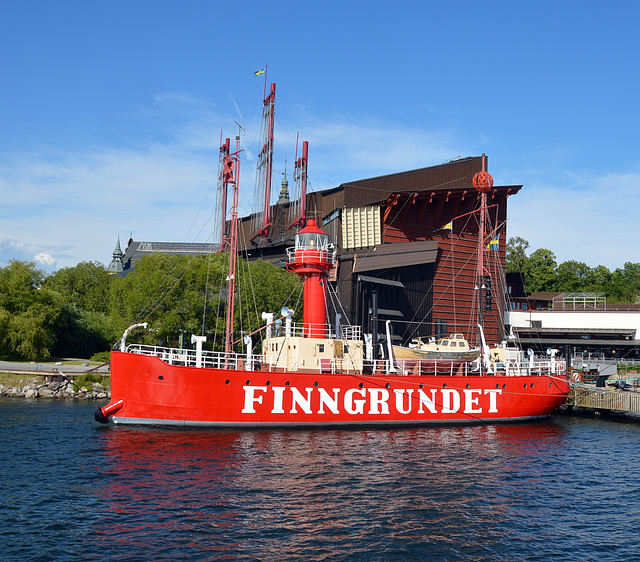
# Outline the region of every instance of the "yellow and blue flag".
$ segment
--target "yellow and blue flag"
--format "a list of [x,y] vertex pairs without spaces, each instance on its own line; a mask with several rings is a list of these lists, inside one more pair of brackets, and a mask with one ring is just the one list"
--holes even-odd
[[448,223],[435,230],[452,230],[452,221],[448,222],[450,223]]
[[265,73],[264,69],[257,70],[259,71],[254,72],[254,76],[256,76],[258,77]]
[[499,248],[499,236],[496,236],[495,238],[490,241],[487,245],[487,250],[498,250]]

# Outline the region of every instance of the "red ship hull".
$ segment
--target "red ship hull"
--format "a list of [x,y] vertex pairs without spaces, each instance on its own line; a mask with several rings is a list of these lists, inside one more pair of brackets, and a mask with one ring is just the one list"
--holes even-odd
[[113,351],[112,356],[112,398],[110,404],[98,410],[107,419],[116,424],[230,427],[331,427],[340,426],[466,424],[533,420],[547,417],[564,402],[569,390],[569,380],[563,375],[499,376],[403,375],[380,374],[374,375],[252,371],[189,367],[167,364],[157,357]]

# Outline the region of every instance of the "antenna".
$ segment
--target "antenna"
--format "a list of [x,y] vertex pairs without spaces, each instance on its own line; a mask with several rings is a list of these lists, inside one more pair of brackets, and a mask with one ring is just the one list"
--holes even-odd
[[239,138],[240,134],[241,131],[246,134],[246,129],[239,124],[235,119],[234,122],[237,126],[239,130],[238,132],[238,136]]

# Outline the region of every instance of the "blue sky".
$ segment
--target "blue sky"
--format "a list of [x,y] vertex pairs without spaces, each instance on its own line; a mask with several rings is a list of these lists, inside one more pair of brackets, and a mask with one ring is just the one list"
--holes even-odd
[[282,2],[148,1],[2,0],[0,27],[0,195],[0,267],[11,259],[34,260],[47,272],[86,261],[109,263],[117,238],[160,241],[205,241],[212,233],[220,135],[234,137],[239,122],[243,127],[242,206],[251,210],[256,155],[258,150],[264,81],[252,73],[268,64],[268,80],[277,83],[275,181],[279,186],[286,157],[290,173],[295,154],[296,133],[309,142],[310,189],[319,190],[353,180],[443,163],[457,157],[486,153],[495,184],[523,184],[523,189],[509,200],[508,235],[528,239],[532,249],[550,248],[561,262],[572,259],[616,269],[627,261],[640,262],[637,248],[640,183],[638,71],[640,3],[632,1],[536,1]]

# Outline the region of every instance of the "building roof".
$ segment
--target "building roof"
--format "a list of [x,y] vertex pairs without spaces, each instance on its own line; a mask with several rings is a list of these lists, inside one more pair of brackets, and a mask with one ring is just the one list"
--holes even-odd
[[391,244],[378,246],[371,252],[355,254],[353,258],[353,273],[371,271],[384,268],[391,268],[428,263],[432,263],[436,261],[438,248],[438,242],[434,241],[420,241],[416,242]]
[[[442,164],[343,183],[334,188],[308,193],[306,204],[307,216],[315,216],[320,220],[333,216],[344,209],[377,205],[390,211],[403,205],[407,210],[411,207],[419,207],[424,212],[428,206],[441,208],[445,201],[451,209],[461,208],[459,201],[469,203],[477,197],[477,192],[473,186],[473,176],[482,170],[482,156],[473,156],[453,160]],[[296,230],[292,220],[287,220],[283,231],[275,219],[270,231],[269,241],[258,238],[246,244],[248,250],[259,246],[261,254],[269,252],[268,247],[286,245]],[[489,192],[489,199],[493,203],[519,191],[523,185],[496,186]],[[251,240],[255,233],[255,215],[240,218],[240,227],[243,232],[240,240]],[[299,208],[290,201],[280,205],[272,205],[270,212],[272,219],[280,213]],[[439,221],[438,212],[433,212],[433,220]],[[338,231],[334,239],[337,243],[341,236]],[[409,198],[412,205],[404,205]],[[453,217],[449,217],[443,222],[448,222]]]
[[134,269],[137,262],[141,260],[144,256],[159,253],[163,253],[173,255],[188,255],[192,256],[212,254],[218,252],[220,248],[219,244],[207,243],[193,243],[159,242],[135,241],[130,237],[128,244],[122,257],[123,271],[123,275]]

